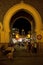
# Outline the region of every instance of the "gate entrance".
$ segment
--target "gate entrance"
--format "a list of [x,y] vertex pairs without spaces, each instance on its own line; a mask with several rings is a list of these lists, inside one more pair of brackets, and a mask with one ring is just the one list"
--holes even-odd
[[[19,48],[24,49],[25,49],[27,44],[30,43],[31,44],[32,37],[34,30],[35,26],[33,22],[34,22],[34,20],[32,16],[24,10],[18,10],[20,11],[16,12],[16,14],[12,16],[10,23],[10,31],[11,29],[10,33],[11,33],[10,37],[10,41],[11,45],[12,43],[18,47],[19,45]],[[33,29],[33,27],[34,27],[34,28]]]

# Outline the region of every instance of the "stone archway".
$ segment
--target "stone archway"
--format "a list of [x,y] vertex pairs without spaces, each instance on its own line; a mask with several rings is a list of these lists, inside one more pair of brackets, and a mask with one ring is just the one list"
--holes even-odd
[[11,18],[12,18],[13,14],[15,14],[18,10],[23,9],[27,11],[27,12],[31,14],[35,21],[36,26],[35,30],[36,32],[40,30],[41,30],[42,25],[42,21],[40,16],[36,9],[34,8],[30,5],[28,5],[24,3],[19,3],[21,4],[17,4],[10,8],[7,12],[4,17],[3,23],[5,34],[6,43],[10,42],[9,41],[9,38],[10,26],[9,26]]

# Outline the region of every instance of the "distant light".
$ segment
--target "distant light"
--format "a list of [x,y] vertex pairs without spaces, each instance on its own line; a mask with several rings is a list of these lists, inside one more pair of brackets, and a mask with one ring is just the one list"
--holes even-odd
[[15,34],[14,32],[13,35]]
[[17,43],[17,40],[13,38],[12,39],[13,43]]
[[27,37],[30,38],[30,34],[28,34]]
[[12,28],[12,30],[15,30],[15,28]]
[[25,38],[24,37],[24,41],[26,42],[30,39]]
[[18,41],[21,42],[22,42],[22,38],[19,38]]
[[19,34],[16,34],[16,38],[19,38]]

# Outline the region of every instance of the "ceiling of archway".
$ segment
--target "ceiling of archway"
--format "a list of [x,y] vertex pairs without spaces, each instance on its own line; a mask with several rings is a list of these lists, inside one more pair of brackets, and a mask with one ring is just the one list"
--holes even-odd
[[12,16],[10,23],[10,26],[11,28],[13,24],[17,18],[24,18],[28,19],[29,22],[32,23],[34,28],[35,28],[35,23],[33,17],[28,13],[24,10],[18,10],[20,11],[16,12],[16,14]]

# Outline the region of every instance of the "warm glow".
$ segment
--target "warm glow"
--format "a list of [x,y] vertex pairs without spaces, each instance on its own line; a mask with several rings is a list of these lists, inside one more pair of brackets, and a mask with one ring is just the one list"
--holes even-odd
[[13,38],[12,39],[13,43],[17,43],[17,40]]
[[16,38],[19,38],[19,34],[16,34]]
[[[31,14],[34,19],[36,27],[35,25],[35,29],[36,35],[41,34],[43,36],[42,23],[42,21],[40,15],[35,8],[34,9],[31,5],[23,3],[18,3],[20,4],[17,4],[12,7],[8,10],[4,16],[3,21],[3,25],[0,21],[1,25],[0,23],[0,35],[1,39],[0,37],[0,43],[9,43],[10,39],[10,34],[9,36],[10,28],[10,24],[9,24],[13,15],[17,12],[22,9],[24,9],[24,11],[25,11],[30,14]],[[37,40],[37,41],[41,41],[42,43],[43,39],[43,37],[41,40]],[[16,38],[19,38],[19,35],[16,35]],[[30,38],[30,35],[26,36]],[[3,31],[2,29],[3,27]],[[40,32],[39,33],[39,31],[40,31]]]
[[28,34],[27,37],[30,38],[30,34]]

